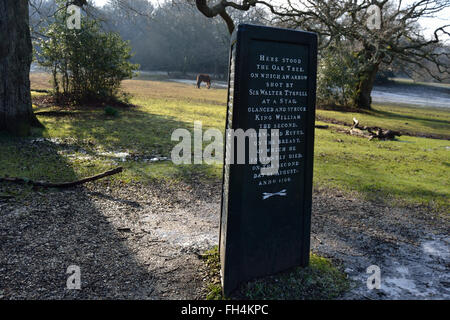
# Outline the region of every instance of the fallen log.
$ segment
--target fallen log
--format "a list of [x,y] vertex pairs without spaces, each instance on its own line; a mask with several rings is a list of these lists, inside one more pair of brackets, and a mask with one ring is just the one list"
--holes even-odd
[[32,185],[36,187],[53,188],[69,188],[83,184],[89,182],[95,181],[103,178],[109,176],[117,174],[123,171],[123,167],[119,167],[97,175],[72,182],[55,183],[51,183],[42,181],[34,181],[24,178],[6,177],[0,178],[0,182],[6,182],[22,184],[27,184]]
[[396,136],[401,136],[400,132],[394,131],[389,129],[385,130],[382,129],[377,127],[373,127],[361,126],[359,122],[356,118],[353,118],[353,124],[350,130],[350,134],[353,135],[364,137],[369,139],[369,141],[375,138],[379,139],[380,140],[391,140],[395,139]]

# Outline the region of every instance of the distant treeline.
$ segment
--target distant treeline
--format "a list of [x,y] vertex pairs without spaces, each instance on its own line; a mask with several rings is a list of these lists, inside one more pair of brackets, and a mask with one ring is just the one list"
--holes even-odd
[[[163,3],[160,7],[154,7],[151,2],[144,0],[132,0],[129,8],[113,3],[97,9],[90,7],[87,11],[88,17],[102,20],[105,30],[118,32],[124,40],[129,40],[134,54],[131,62],[140,64],[142,70],[152,70],[172,72],[178,72],[184,74],[195,72],[208,73],[223,77],[227,73],[229,53],[229,44],[230,38],[225,24],[220,18],[210,19],[203,16],[195,7],[182,0],[178,3],[170,2]],[[44,28],[51,20],[51,14],[55,9],[54,0],[48,0],[42,2],[38,13],[34,8],[30,8],[30,12],[33,31],[39,37],[39,29]],[[260,10],[252,12],[233,12],[234,21],[239,21],[259,24],[264,23],[264,12]]]
[[[102,8],[97,8],[90,5],[85,12],[88,18],[101,20],[103,28],[107,31],[118,32],[124,40],[130,41],[134,55],[131,62],[140,64],[141,70],[154,71],[164,71],[181,75],[196,73],[208,73],[217,77],[226,77],[228,65],[230,36],[223,20],[219,17],[212,19],[207,18],[200,13],[195,6],[193,1],[183,0],[160,1],[160,5],[156,7],[148,0],[113,0]],[[42,37],[42,29],[52,22],[52,17],[56,9],[55,0],[30,1],[30,20],[34,38]],[[241,22],[257,24],[272,24],[270,13],[257,7],[247,11],[230,10],[229,12],[236,24]],[[418,67],[413,64],[402,64],[395,62],[389,66],[381,65],[377,78],[377,83],[385,83],[389,77],[407,77],[413,73],[407,71]],[[420,75],[414,75],[415,80],[426,81],[434,81],[425,71]],[[283,27],[281,23],[277,26]],[[35,49],[40,50],[36,45]]]

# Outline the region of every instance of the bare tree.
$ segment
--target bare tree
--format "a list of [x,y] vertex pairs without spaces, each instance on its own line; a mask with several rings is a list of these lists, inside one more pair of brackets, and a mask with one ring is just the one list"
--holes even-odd
[[[427,39],[422,33],[417,20],[426,17],[432,17],[446,8],[450,7],[450,2],[446,0],[417,0],[412,3],[405,4],[402,0],[391,1],[385,0],[299,0],[295,1],[287,0],[282,4],[276,5],[268,1],[251,0],[235,1],[222,0],[214,3],[206,0],[195,0],[196,7],[207,17],[221,16],[226,23],[230,33],[234,30],[234,23],[227,11],[228,8],[246,11],[256,6],[262,6],[268,9],[273,15],[273,23],[283,26],[315,32],[319,35],[320,48],[324,48],[335,42],[343,41],[350,43],[355,57],[358,61],[359,69],[356,75],[358,82],[356,93],[353,102],[356,107],[370,110],[371,104],[371,93],[376,75],[382,63],[389,65],[394,61],[416,66],[415,72],[428,72],[434,79],[443,80],[449,75],[449,52],[443,48],[442,36],[449,35],[449,25],[442,26],[434,30],[432,39]],[[374,17],[368,9],[375,4],[379,10],[381,23],[374,27],[370,20]]]

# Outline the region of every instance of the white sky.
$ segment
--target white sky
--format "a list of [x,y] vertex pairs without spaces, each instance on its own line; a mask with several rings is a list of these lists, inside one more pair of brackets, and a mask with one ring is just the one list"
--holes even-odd
[[[426,35],[432,35],[434,30],[439,27],[450,23],[450,7],[442,11],[434,18],[422,18],[419,23],[424,27]],[[93,0],[96,5],[101,6],[108,2],[108,0]],[[404,4],[413,3],[418,0],[404,0]],[[148,0],[155,3],[162,2],[164,0]],[[278,1],[283,1],[281,0],[275,0]]]

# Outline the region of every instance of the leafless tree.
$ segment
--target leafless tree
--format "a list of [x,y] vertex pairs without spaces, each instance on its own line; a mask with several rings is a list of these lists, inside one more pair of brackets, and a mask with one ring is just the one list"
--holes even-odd
[[[450,25],[444,25],[434,30],[432,38],[425,38],[417,20],[427,17],[433,17],[444,9],[450,7],[450,0],[417,0],[412,3],[399,0],[301,0],[294,1],[288,0],[278,5],[270,1],[249,0],[235,1],[222,0],[218,1],[196,0],[194,5],[207,17],[221,16],[227,25],[229,32],[233,32],[235,25],[228,12],[228,8],[233,9],[247,11],[256,6],[266,7],[273,15],[272,23],[291,28],[315,32],[319,35],[320,48],[324,48],[337,41],[344,41],[350,44],[355,56],[359,63],[357,93],[354,99],[355,107],[370,109],[371,105],[371,93],[377,72],[382,63],[388,65],[395,61],[409,65],[412,72],[426,72],[435,79],[443,80],[449,77],[450,65],[450,52],[443,45],[443,36],[450,36]],[[372,15],[368,10],[371,5],[375,5],[380,9],[381,17],[381,24],[377,28],[372,28],[370,22]]]

